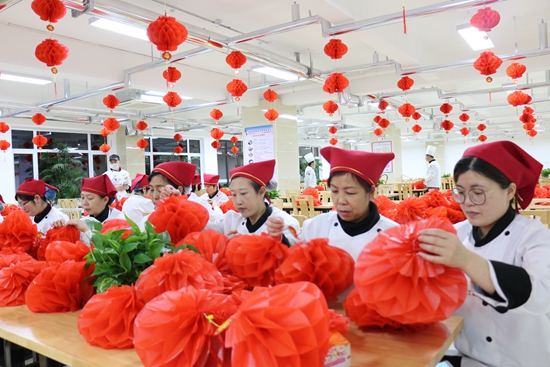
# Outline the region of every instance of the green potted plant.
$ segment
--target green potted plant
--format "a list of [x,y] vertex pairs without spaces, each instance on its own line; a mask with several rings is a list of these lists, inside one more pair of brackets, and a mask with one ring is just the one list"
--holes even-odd
[[268,190],[267,195],[271,200],[275,199],[279,199],[280,197],[280,190],[276,189],[275,190],[269,191]]
[[541,177],[545,178],[549,178],[550,172],[550,168],[546,168],[541,171]]

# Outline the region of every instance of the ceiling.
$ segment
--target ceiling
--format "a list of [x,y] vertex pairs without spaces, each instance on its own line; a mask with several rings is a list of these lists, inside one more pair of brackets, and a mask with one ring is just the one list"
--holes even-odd
[[[347,0],[303,0],[294,2],[289,0],[260,1],[256,0],[205,0],[198,2],[147,0],[90,0],[88,13],[82,1],[63,0],[66,6],[82,15],[73,18],[70,11],[55,25],[53,36],[69,48],[70,53],[56,75],[57,95],[52,84],[41,86],[0,80],[0,107],[4,117],[30,118],[35,112],[42,112],[49,118],[81,124],[99,124],[110,112],[100,101],[113,90],[123,88],[131,100],[138,91],[167,91],[162,72],[166,65],[155,48],[148,42],[89,26],[91,17],[104,17],[144,27],[165,11],[189,28],[189,39],[173,53],[173,63],[183,74],[174,87],[178,94],[191,97],[171,112],[166,106],[132,101],[115,109],[114,115],[129,126],[144,118],[154,131],[208,131],[215,124],[209,115],[212,108],[219,108],[225,113],[219,125],[229,134],[241,132],[240,115],[225,86],[236,74],[225,62],[226,53],[239,49],[249,57],[238,76],[248,84],[249,90],[237,104],[241,107],[258,106],[266,89],[271,86],[278,94],[282,105],[295,106],[301,145],[326,145],[329,138],[327,127],[336,123],[338,140],[358,144],[374,130],[378,99],[383,97],[395,107],[409,101],[424,116],[418,122],[424,130],[415,136],[410,128],[414,122],[404,120],[393,107],[385,114],[400,131],[403,140],[477,139],[477,124],[487,124],[486,136],[495,139],[525,133],[518,119],[518,110],[506,103],[507,91],[515,89],[504,70],[515,58],[528,67],[517,86],[533,97],[538,134],[550,133],[550,50],[547,46],[547,31],[540,35],[541,21],[550,19],[550,0],[485,0],[501,17],[500,23],[489,35],[496,46],[491,50],[505,60],[490,84],[471,65],[481,51],[472,51],[455,29],[468,21],[484,1],[460,0],[443,2],[435,0],[405,0],[407,16],[407,35],[403,31],[401,1]],[[34,48],[44,39],[49,37],[46,25],[30,8],[31,0],[0,0],[6,7],[0,11],[0,71],[53,78],[49,68],[34,58]],[[289,83],[251,71],[252,66],[265,64],[292,71],[304,77],[302,81]],[[331,71],[342,71],[351,82],[345,93],[330,95],[322,91],[323,81]],[[323,51],[324,45],[336,34],[350,49],[342,59],[332,61]],[[447,136],[440,126],[444,116],[438,108],[445,101],[454,106],[449,118],[456,126]],[[402,75],[410,75],[416,83],[406,95],[395,85]],[[466,111],[471,118],[467,125],[473,133],[464,139],[458,132],[462,124],[457,116]],[[340,103],[340,111],[330,117],[321,107],[329,98]]]

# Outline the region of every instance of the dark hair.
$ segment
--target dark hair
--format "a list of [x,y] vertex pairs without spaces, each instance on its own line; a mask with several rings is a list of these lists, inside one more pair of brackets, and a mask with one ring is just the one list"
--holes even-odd
[[170,185],[177,189],[178,189],[179,186],[183,186],[181,185],[177,185],[161,173],[156,171],[153,171],[148,177],[150,183],[152,179],[157,176],[162,176],[167,182]]
[[[15,199],[16,201],[19,199],[28,201],[32,201],[34,200],[34,196],[18,194],[15,195]],[[48,201],[45,197],[41,197],[42,201],[48,203]]]
[[369,193],[372,191],[372,187],[373,186],[368,183],[362,178],[356,175],[349,172],[342,171],[338,171],[330,174],[328,179],[327,182],[328,186],[330,186],[331,180],[335,177],[342,176],[348,174],[355,178],[360,185],[360,186],[364,188],[367,193]]
[[202,189],[202,185],[200,182],[199,184],[193,185],[192,184],[191,192],[197,192],[201,190]]
[[311,166],[313,162],[314,164],[315,162],[315,160],[314,160],[310,162],[309,161],[308,166]]
[[480,174],[497,183],[501,189],[505,189],[510,186],[511,182],[504,174],[492,165],[484,160],[477,157],[471,156],[467,156],[461,158],[457,163],[454,168],[453,174],[455,183],[456,183],[460,175],[470,170]]

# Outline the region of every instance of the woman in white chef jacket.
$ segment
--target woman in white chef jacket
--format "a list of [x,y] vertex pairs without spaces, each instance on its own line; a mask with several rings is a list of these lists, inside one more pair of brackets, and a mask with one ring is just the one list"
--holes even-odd
[[[238,212],[232,211],[226,212],[212,228],[230,237],[240,234],[256,234],[267,233],[276,237],[282,236],[282,242],[288,246],[295,244],[297,240],[293,233],[299,231],[299,222],[289,214],[275,207],[270,206],[266,199],[267,189],[275,189],[276,183],[272,181],[274,174],[275,160],[268,160],[234,168],[230,172],[230,186],[233,202]],[[275,223],[276,233],[267,227],[270,220]]]
[[146,197],[146,191],[149,185],[148,177],[144,174],[138,173],[131,183],[131,188],[133,193],[124,203],[122,209],[123,214],[127,215],[133,222],[139,224],[143,219],[147,215],[154,211],[154,206],[151,200]]
[[305,170],[304,173],[304,188],[315,187],[317,184],[317,179],[316,174],[314,169],[316,164],[315,159],[312,153],[307,153],[304,157],[308,165]]
[[16,199],[20,208],[26,212],[30,216],[32,221],[36,223],[38,232],[45,234],[52,227],[52,223],[58,220],[66,221],[70,218],[58,209],[53,207],[49,202],[55,198],[56,194],[59,190],[55,187],[46,183],[42,180],[28,179],[17,188],[15,199]]
[[376,186],[385,166],[396,156],[392,153],[375,153],[346,150],[334,147],[326,147],[321,149],[321,153],[331,166],[328,183],[331,193],[331,197],[335,210],[304,221],[301,237],[304,241],[309,241],[315,238],[328,238],[331,245],[345,250],[356,260],[364,247],[381,231],[397,225],[394,221],[380,215],[376,206],[372,201],[375,195]]
[[459,356],[445,357],[455,366],[469,367],[490,366],[516,366],[529,367],[548,366],[550,362],[550,231],[537,220],[528,219],[514,212],[513,200],[524,210],[531,202],[542,165],[511,141],[498,141],[468,148],[454,168],[454,177],[456,184],[453,195],[467,217],[467,221],[456,224],[457,235],[435,229],[424,230],[419,237],[420,247],[428,253],[420,252],[419,256],[431,261],[464,270],[469,282],[468,294],[464,303],[455,314],[464,317],[464,327],[454,344]]
[[229,201],[227,195],[220,191],[218,186],[219,182],[220,175],[204,174],[204,182],[206,193],[200,196],[201,198],[210,202],[214,205],[220,206],[219,205]]

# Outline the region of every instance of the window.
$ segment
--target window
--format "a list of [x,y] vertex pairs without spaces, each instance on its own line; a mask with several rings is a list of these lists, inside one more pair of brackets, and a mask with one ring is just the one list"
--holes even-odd
[[239,150],[235,155],[231,150],[233,143],[229,141],[220,141],[221,145],[218,151],[218,172],[220,176],[219,184],[227,186],[229,182],[229,173],[233,168],[244,165],[243,164],[242,142],[238,141],[235,145]]
[[34,173],[33,162],[33,154],[14,154],[15,176],[15,182],[16,188],[28,178],[33,178]]
[[[179,161],[191,163],[197,165],[196,173],[201,173],[201,147],[200,140],[190,140],[184,139],[178,142],[173,139],[161,138],[155,138],[153,139],[149,139],[149,145],[145,152],[145,165],[146,173],[150,174],[153,168],[158,165],[165,162]],[[178,155],[174,153],[175,146],[180,146],[183,152]]]

